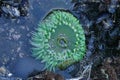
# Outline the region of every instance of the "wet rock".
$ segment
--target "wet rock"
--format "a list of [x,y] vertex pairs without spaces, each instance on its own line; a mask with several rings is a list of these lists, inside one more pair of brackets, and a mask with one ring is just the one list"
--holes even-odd
[[0,80],[23,80],[20,78],[16,77],[12,77],[13,74],[8,71],[4,66],[1,66],[0,69]]
[[34,72],[29,76],[27,80],[65,80],[61,75],[53,73],[54,72],[44,71],[42,72],[38,72],[36,75],[36,72]]
[[4,77],[0,76],[0,80],[23,80],[21,78],[13,77]]
[[[76,65],[75,64],[76,69],[73,70],[71,74],[73,74],[73,76],[78,76],[77,72],[78,74],[78,71],[80,76],[81,70],[82,68],[90,62],[93,63],[92,70],[93,72],[95,68],[96,70],[96,72],[91,74],[91,75],[95,75],[94,78],[91,79],[96,80],[107,80],[105,77],[106,76],[106,72],[107,70],[108,74],[109,79],[108,80],[116,80],[116,75],[118,76],[120,75],[116,74],[116,70],[112,68],[114,68],[115,67],[110,64],[103,67],[106,67],[103,69],[102,70],[105,75],[101,75],[100,71],[97,71],[101,68],[99,67],[103,64],[101,64],[105,58],[109,56],[114,56],[118,54],[120,49],[119,50],[120,32],[120,0],[72,0],[74,5],[73,7],[73,11],[74,15],[76,15],[80,21],[85,31],[86,39],[87,48],[86,55],[84,59],[84,61],[82,61]],[[96,77],[99,75],[99,78]],[[103,62],[104,66],[106,63],[104,64]],[[114,76],[111,75],[114,74]],[[118,56],[120,56],[119,54]],[[105,68],[106,70],[104,70]],[[118,79],[120,79],[119,77]],[[99,74],[96,74],[97,73]]]
[[5,66],[1,66],[0,69],[0,76],[4,76],[11,77],[12,75],[13,74],[8,71],[10,70],[7,70]]
[[12,17],[19,17],[20,16],[20,12],[19,12],[18,8],[7,5],[5,6],[3,6],[1,7],[2,11],[7,15],[5,16],[10,15]]
[[[105,58],[101,65],[99,65],[95,68],[94,69],[93,71],[92,69],[92,73],[93,73],[91,76],[93,80],[95,79],[96,80],[100,80],[98,79],[103,80],[119,80],[120,78],[120,74],[119,76],[120,72],[119,73],[120,69],[120,66],[119,68],[120,62],[120,57],[109,57]],[[94,74],[96,74],[96,75],[92,75]]]
[[0,10],[1,14],[0,12],[1,16],[4,16],[8,18],[16,18],[22,16],[26,16],[28,13],[28,0],[0,0]]

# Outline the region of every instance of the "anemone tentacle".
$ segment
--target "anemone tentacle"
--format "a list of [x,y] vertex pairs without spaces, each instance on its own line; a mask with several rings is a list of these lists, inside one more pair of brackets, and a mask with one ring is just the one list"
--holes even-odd
[[42,60],[43,63],[44,61],[46,65],[45,68],[49,70],[53,70],[57,67],[61,69],[65,69],[66,68],[72,64],[79,61],[80,60],[84,57],[86,49],[85,40],[85,36],[84,31],[81,25],[75,16],[74,16],[70,13],[66,11],[62,10],[53,10],[44,20],[40,22],[38,27],[36,31],[33,35],[32,38],[31,43],[33,46],[32,51],[34,56],[38,59]]

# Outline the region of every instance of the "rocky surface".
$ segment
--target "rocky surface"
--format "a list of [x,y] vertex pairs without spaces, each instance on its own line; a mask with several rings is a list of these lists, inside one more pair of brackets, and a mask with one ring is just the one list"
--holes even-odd
[[[0,67],[4,66],[6,71],[7,70],[13,75],[11,76],[0,76],[1,79],[3,79],[7,80],[13,78],[13,80],[15,80],[16,77],[19,77],[23,79],[27,78],[29,74],[35,70],[42,71],[44,67],[44,63],[42,63],[38,60],[37,60],[33,57],[32,56],[31,50],[31,46],[29,42],[30,41],[32,32],[36,30],[35,29],[38,25],[38,24],[49,11],[54,8],[63,8],[67,9],[69,8],[71,4],[69,1],[61,0],[52,1],[46,0],[8,0],[0,0],[0,15],[1,13],[0,20]],[[64,73],[64,75],[68,75],[67,73],[63,71],[62,74]],[[25,13],[22,13],[21,9],[25,10]],[[14,12],[15,9],[15,14]],[[12,9],[14,10],[11,10]]]
[[[48,78],[55,78],[57,73],[61,73],[59,75],[61,79],[66,78],[70,78],[74,77],[74,79],[91,80],[119,80],[120,78],[120,63],[119,65],[120,59],[120,0],[72,0],[72,4],[70,1],[66,0],[57,0],[55,1],[43,0],[0,0],[0,79],[3,80],[20,80],[28,78],[32,78],[32,79],[37,77],[38,79],[39,80],[38,74],[33,76],[28,77],[31,73],[37,70],[39,72],[43,71],[44,66],[45,65],[38,60],[35,60],[31,55],[31,46],[29,43],[30,38],[31,40],[31,35],[37,26],[37,25],[50,10],[54,8],[63,8],[68,10],[74,14],[80,21],[85,31],[87,49],[85,58],[83,60],[76,64],[71,66],[67,69],[63,71],[56,70],[56,73],[52,73],[47,75]],[[39,74],[40,75],[45,74],[44,72]]]

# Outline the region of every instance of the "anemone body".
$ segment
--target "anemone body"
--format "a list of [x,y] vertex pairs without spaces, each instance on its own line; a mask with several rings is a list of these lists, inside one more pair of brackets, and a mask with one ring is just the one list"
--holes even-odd
[[72,64],[76,62],[77,62],[82,59],[85,54],[86,49],[85,44],[85,39],[84,30],[82,28],[81,23],[80,25],[79,20],[70,13],[66,11],[62,10],[53,10],[50,14],[45,17],[45,19],[40,22],[36,32],[35,31],[32,37],[31,43],[33,46],[32,51],[34,56],[38,59],[43,60],[41,61],[46,63],[45,68],[51,71],[52,71],[57,67],[61,69],[65,69],[66,68]]

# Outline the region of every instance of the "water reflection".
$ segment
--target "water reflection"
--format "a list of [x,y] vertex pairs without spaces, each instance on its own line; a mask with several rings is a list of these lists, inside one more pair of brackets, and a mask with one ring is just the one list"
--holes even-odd
[[[2,17],[0,19],[0,66],[4,66],[3,65],[8,69],[9,69],[12,74],[13,72],[13,76],[17,76],[19,77],[26,78],[28,74],[32,72],[34,70],[40,70],[45,66],[39,61],[34,59],[31,55],[31,47],[29,43],[30,37],[31,37],[31,33],[35,30],[35,27],[37,27],[39,21],[53,8],[61,8],[70,9],[68,8],[72,5],[71,4],[69,0],[30,0],[30,4],[29,15],[26,17],[20,17],[17,19],[6,19]],[[64,73],[65,75],[65,72],[62,72],[62,74]]]

